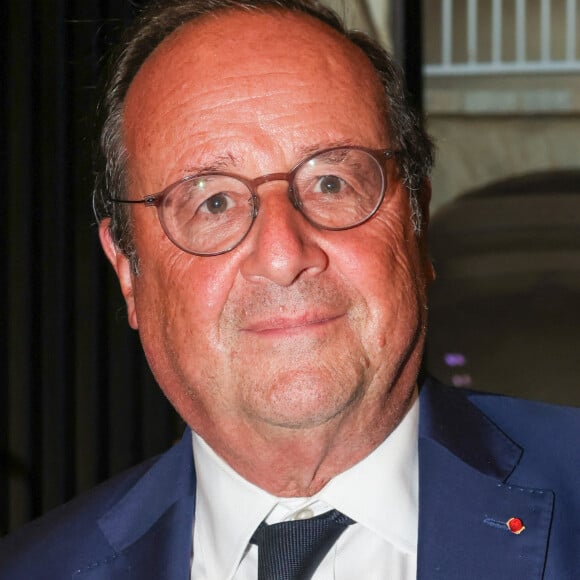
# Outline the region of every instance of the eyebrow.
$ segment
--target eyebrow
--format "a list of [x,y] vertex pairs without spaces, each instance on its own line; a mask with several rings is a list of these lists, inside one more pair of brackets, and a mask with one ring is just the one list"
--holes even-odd
[[306,146],[298,149],[298,158],[294,161],[297,163],[306,158],[323,150],[328,149],[344,147],[349,147],[357,144],[353,140],[349,139],[342,139],[340,140],[332,141],[328,141],[323,143],[319,143],[312,145]]
[[232,167],[237,168],[241,166],[241,159],[230,152],[218,155],[212,158],[208,163],[189,165],[185,166],[184,175],[191,175],[207,173],[214,173],[224,171],[226,171]]
[[[206,174],[210,173],[229,172],[232,168],[238,170],[244,165],[244,160],[238,155],[236,155],[231,152],[226,152],[212,158],[206,163],[187,165],[184,171],[184,175]],[[320,151],[337,147],[346,147],[356,145],[354,141],[350,139],[342,139],[333,141],[319,142],[311,145],[300,147],[295,149],[295,159],[291,166],[295,165],[301,161]]]

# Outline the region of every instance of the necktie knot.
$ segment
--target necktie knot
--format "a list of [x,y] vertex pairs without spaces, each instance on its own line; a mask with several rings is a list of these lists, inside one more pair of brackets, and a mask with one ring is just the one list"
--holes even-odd
[[337,510],[333,510],[312,518],[289,521],[269,525],[264,522],[259,526],[250,541],[258,546],[258,580],[305,580],[310,578],[328,551],[348,526],[355,522]]

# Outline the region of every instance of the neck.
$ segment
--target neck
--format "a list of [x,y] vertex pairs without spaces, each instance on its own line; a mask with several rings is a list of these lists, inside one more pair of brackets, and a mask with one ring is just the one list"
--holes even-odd
[[323,424],[305,428],[294,428],[266,425],[257,430],[254,425],[238,425],[230,430],[232,437],[212,437],[212,433],[205,434],[200,430],[196,430],[214,451],[245,479],[277,497],[308,497],[317,493],[334,477],[365,458],[388,437],[401,421],[417,397],[416,387],[397,407],[393,408],[390,397],[379,411],[371,417],[361,409],[359,413],[354,412],[345,417],[337,417]]

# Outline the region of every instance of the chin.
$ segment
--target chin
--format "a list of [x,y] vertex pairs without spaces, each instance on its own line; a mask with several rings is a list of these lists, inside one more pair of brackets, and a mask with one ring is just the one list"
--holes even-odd
[[[360,383],[356,381],[341,382],[337,380],[321,382],[319,378],[305,375],[297,383],[295,375],[292,382],[278,382],[278,387],[270,388],[268,396],[253,401],[254,413],[273,426],[284,427],[291,429],[314,428],[328,423],[349,412],[355,402],[361,395]],[[337,385],[352,385],[347,388],[337,389]]]

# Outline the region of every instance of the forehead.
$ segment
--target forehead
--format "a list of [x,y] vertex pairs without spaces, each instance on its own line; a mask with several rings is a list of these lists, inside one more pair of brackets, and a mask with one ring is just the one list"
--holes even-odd
[[175,138],[176,131],[187,131],[193,124],[198,138],[210,127],[217,134],[235,130],[235,124],[264,128],[272,136],[279,132],[288,132],[288,127],[298,111],[316,130],[343,125],[347,118],[364,112],[367,118],[371,117],[379,133],[384,134],[383,96],[379,79],[371,63],[361,50],[330,27],[308,15],[276,10],[262,11],[227,10],[202,17],[180,27],[161,43],[144,63],[130,86],[126,99],[125,126],[129,149],[131,140],[138,139],[142,147],[153,133],[157,141],[164,134],[168,141]]
[[[315,63],[324,66],[346,65],[352,74],[360,70],[360,81],[365,77],[368,84],[373,85],[373,69],[370,62],[360,49],[333,28],[307,14],[275,9],[242,11],[234,9],[226,9],[200,17],[181,26],[166,38],[160,44],[146,60],[137,76],[144,72],[148,75],[153,73],[157,63],[168,58],[173,66],[186,65],[196,63],[207,69],[203,64],[220,64],[239,67],[240,72],[252,69],[259,63],[275,68],[276,62],[293,56],[306,58],[305,65],[310,67]],[[214,69],[213,74],[220,74],[220,69]],[[181,52],[186,47],[185,53]]]

